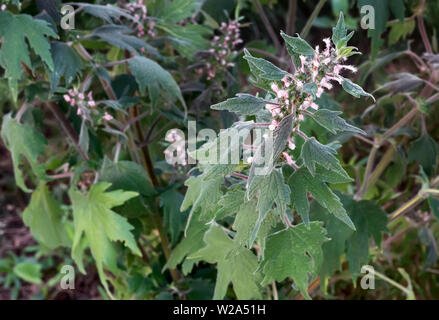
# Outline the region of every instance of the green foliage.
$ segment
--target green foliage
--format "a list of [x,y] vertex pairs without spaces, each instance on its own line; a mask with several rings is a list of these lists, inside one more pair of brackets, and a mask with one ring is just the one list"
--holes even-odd
[[281,281],[289,277],[293,278],[296,285],[304,297],[310,299],[307,290],[309,277],[314,278],[316,277],[323,261],[322,244],[329,239],[326,238],[326,231],[317,221],[310,224],[309,229],[303,224],[272,234],[267,238],[264,259],[261,264],[260,267],[264,274],[263,284],[267,284],[274,280]]
[[[282,33],[276,40],[249,1],[154,0],[150,1],[119,1],[107,6],[100,1],[75,2],[75,30],[64,30],[60,27],[59,2],[21,2],[5,0],[0,12],[0,113],[2,117],[1,140],[11,154],[1,156],[0,203],[5,210],[0,216],[0,255],[0,283],[12,298],[27,298],[27,291],[39,290],[32,298],[55,298],[63,264],[74,264],[81,272],[97,270],[101,285],[97,299],[294,299],[302,297],[358,299],[436,298],[439,291],[434,285],[439,231],[437,116],[437,30],[438,7],[432,2],[377,1],[357,0],[356,6],[373,5],[375,10],[375,30],[360,30],[361,13],[346,1],[331,1],[321,7],[298,0],[296,10],[288,3],[260,1],[274,30],[283,26],[303,36]],[[367,291],[356,287],[364,264],[373,265],[376,276],[386,281]],[[11,238],[9,218],[20,217],[37,244]],[[354,29],[372,38],[372,54],[367,53],[370,42],[366,37],[354,37]],[[179,133],[193,130],[193,119],[200,134],[183,137]],[[297,17],[285,23],[286,8]],[[358,85],[351,80],[349,72],[358,73]],[[311,31],[297,29],[306,22]],[[415,32],[421,36],[404,43]],[[203,129],[222,130],[216,135]],[[25,282],[33,283],[32,290],[27,290]],[[321,42],[310,46],[308,39]],[[170,158],[181,160],[171,164]]]
[[219,226],[212,224],[208,231],[204,234],[204,240],[206,246],[190,256],[189,259],[201,259],[211,263],[217,263],[217,278],[213,300],[223,299],[226,293],[228,286],[231,282],[238,299],[245,299],[260,298],[258,280],[258,276],[254,274],[257,268],[257,258],[251,251],[240,246],[233,241]]
[[43,135],[28,125],[22,124],[12,118],[11,114],[9,114],[5,116],[4,115],[1,130],[1,136],[7,147],[11,152],[16,182],[17,186],[27,193],[32,191],[25,185],[22,172],[19,167],[23,162],[25,158],[30,165],[34,174],[40,179],[45,179],[45,166],[39,163],[39,157],[45,154],[46,140]]
[[264,99],[247,94],[238,94],[237,97],[229,99],[221,103],[216,104],[211,106],[212,109],[217,110],[227,110],[230,112],[234,112],[241,115],[255,115],[263,109],[267,103]]
[[107,277],[104,271],[104,266],[113,273],[117,273],[116,254],[113,242],[118,241],[123,242],[134,254],[141,255],[132,232],[133,226],[128,223],[127,220],[110,209],[121,205],[131,198],[138,196],[136,192],[126,192],[121,190],[117,190],[108,192],[106,191],[111,185],[110,183],[102,182],[92,186],[87,196],[83,194],[78,190],[72,189],[68,192],[72,202],[73,215],[75,228],[72,251],[72,256],[79,268],[81,272],[85,273],[83,262],[84,247],[82,241],[84,235],[89,245],[92,254],[96,262],[97,269],[103,285],[106,290],[110,294],[107,282]]
[[416,140],[412,144],[408,152],[408,162],[415,161],[421,165],[423,169],[428,175],[432,175],[436,172],[437,164],[437,160],[439,149],[438,145],[433,138],[428,135],[424,133]]
[[67,236],[63,221],[63,212],[56,200],[52,197],[48,188],[44,183],[40,183],[36,190],[33,193],[28,206],[23,213],[23,221],[30,229],[33,236],[50,249],[54,249],[61,246],[67,247],[70,246],[70,241]]
[[379,49],[384,43],[380,36],[386,31],[387,26],[386,25],[390,17],[391,12],[396,18],[402,21],[404,17],[405,5],[403,0],[357,0],[357,6],[359,10],[364,6],[368,5],[373,7],[375,12],[374,19],[375,28],[368,30],[368,35],[371,39],[372,43],[372,58],[374,59],[377,54]]
[[33,19],[31,16],[23,14],[17,15],[13,15],[6,11],[0,11],[0,40],[2,40],[2,45],[0,48],[0,66],[6,70],[5,77],[8,79],[13,98],[16,101],[18,93],[18,82],[22,77],[22,63],[31,68],[33,67],[29,53],[28,46],[25,39],[27,39],[30,46],[35,52],[46,64],[49,69],[53,70],[54,66],[50,50],[50,45],[46,37],[58,38],[56,34],[46,21]]
[[171,74],[154,61],[142,56],[137,56],[129,60],[129,65],[132,72],[135,77],[140,89],[141,93],[144,94],[147,87],[148,91],[153,106],[157,105],[160,91],[164,91],[166,96],[171,103],[174,99],[178,99],[186,110],[186,105],[181,93],[180,89]]

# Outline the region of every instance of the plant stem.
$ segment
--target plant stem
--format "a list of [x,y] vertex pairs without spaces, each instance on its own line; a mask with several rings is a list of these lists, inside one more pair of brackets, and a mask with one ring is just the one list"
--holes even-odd
[[290,0],[289,2],[289,6],[288,10],[287,19],[286,33],[289,35],[293,35],[295,30],[296,15],[297,7],[297,0]]
[[314,21],[317,17],[327,0],[320,0],[319,2],[313,11],[305,26],[302,31],[300,35],[302,38],[306,38],[309,32]]
[[86,163],[89,159],[88,155],[84,152],[79,144],[79,138],[76,132],[71,125],[59,107],[55,102],[48,102],[44,104],[48,107],[48,109],[52,112],[59,123],[60,123],[61,127],[65,133],[70,139],[73,143],[74,147],[75,147],[82,158]]
[[396,152],[394,147],[391,145],[378,164],[371,174],[368,180],[366,180],[366,184],[364,194],[366,194],[370,187],[374,185],[387,167],[391,162]]
[[282,47],[276,34],[272,26],[263,9],[259,1],[260,0],[253,0],[254,3],[257,8],[258,11],[264,24],[266,29],[274,44],[279,55],[282,51]]
[[[169,242],[166,234],[163,229],[163,226],[161,218],[159,214],[159,209],[158,198],[155,201],[155,212],[152,216],[153,221],[158,231],[161,242],[162,247],[167,261],[169,260],[171,254],[170,249]],[[149,150],[149,147],[146,143],[141,149],[142,161],[152,185],[155,188],[159,187],[159,183],[156,175],[155,174],[154,169]],[[144,141],[143,133],[142,132],[139,121],[135,121],[134,125],[138,141]],[[179,275],[175,269],[170,269],[171,276],[176,283],[179,279]],[[139,116],[137,106],[133,106],[135,107],[131,108],[132,117],[135,118]]]
[[[392,213],[391,216],[391,220],[393,220],[397,218],[408,211],[410,209],[415,207],[422,202],[423,202],[427,193],[423,192],[418,192],[418,194],[413,198],[404,204],[399,208]],[[430,187],[434,188],[438,186],[439,184],[439,176],[437,176],[431,183]]]
[[[427,53],[431,54],[433,53],[431,45],[426,31],[422,14],[422,12],[421,10],[421,15],[420,13],[417,17],[417,22],[419,31]],[[424,0],[422,3],[422,8],[423,10],[424,4]]]
[[372,171],[376,155],[379,148],[379,144],[375,144],[372,148],[370,153],[368,159],[362,185],[354,197],[355,200],[358,200],[362,198],[366,192],[367,187],[368,183],[368,180]]

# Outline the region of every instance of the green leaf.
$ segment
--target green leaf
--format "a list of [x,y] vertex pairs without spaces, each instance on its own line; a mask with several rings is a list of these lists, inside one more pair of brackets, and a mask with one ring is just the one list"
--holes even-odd
[[165,93],[173,98],[178,99],[186,110],[186,105],[178,85],[171,74],[154,61],[142,56],[137,56],[129,60],[129,66],[139,86],[141,93],[145,95],[145,89],[148,88],[149,95],[153,106],[157,105],[160,88]]
[[60,42],[51,42],[51,52],[54,65],[53,71],[50,73],[51,89],[53,91],[55,91],[59,84],[62,77],[64,76],[66,88],[67,86],[68,88],[76,76],[83,68],[81,60],[77,53],[69,46],[64,43]]
[[[205,219],[202,219],[198,216],[190,220],[188,223],[187,231],[185,236],[182,240],[172,251],[170,258],[162,270],[176,268],[185,258],[185,257],[194,253],[204,247],[203,237],[206,232],[209,228],[207,224]],[[199,260],[194,259],[190,260],[186,260],[183,266],[184,275],[191,272],[193,265]]]
[[285,77],[289,73],[281,69],[280,69],[270,62],[266,60],[261,58],[253,57],[248,50],[244,49],[244,53],[245,53],[244,57],[248,62],[252,72],[256,77],[261,78],[267,80],[274,80],[272,81],[280,80]]
[[152,199],[156,195],[156,191],[152,185],[146,172],[142,167],[135,163],[130,161],[120,161],[115,163],[105,157],[103,165],[100,171],[99,181],[112,183],[109,191],[121,189],[127,191],[131,191],[139,193],[140,197],[136,197],[127,201],[115,211],[122,214],[127,217],[131,218],[146,215],[145,202]]
[[145,197],[153,197],[156,193],[156,192],[150,181],[145,169],[136,163],[131,161],[121,161],[114,163],[106,157],[100,173],[100,181],[111,182],[111,190],[120,189],[127,191],[134,191]]
[[241,190],[231,190],[224,194],[219,201],[218,204],[221,208],[215,213],[215,219],[220,220],[226,217],[235,215],[238,211],[244,202],[245,198],[245,192]]
[[199,209],[200,209],[199,215],[206,219],[212,218],[219,201],[222,195],[220,187],[223,182],[223,178],[222,177],[209,180],[204,180],[202,175],[196,177],[192,176],[184,182],[188,189],[180,209],[182,212],[188,209],[192,206],[189,216],[189,220],[188,225],[194,213]]
[[148,44],[142,39],[132,35],[130,35],[133,31],[129,28],[124,26],[116,25],[104,25],[93,30],[92,35],[99,38],[112,45],[123,50],[127,50],[135,54],[138,54],[137,50],[143,49],[147,52],[155,56],[159,56],[157,49]]
[[426,133],[423,133],[421,137],[414,141],[411,146],[408,152],[408,161],[410,162],[415,161],[421,165],[429,177],[436,172],[437,162],[438,155],[439,149],[438,145],[435,140]]
[[[246,202],[240,206],[239,210],[236,215],[233,225],[233,229],[236,230],[236,234],[233,240],[243,246],[252,247],[252,240],[253,234],[255,227],[258,222],[258,217],[256,205],[256,201],[249,201],[251,202]],[[280,220],[278,216],[271,211],[270,211],[262,222],[258,230],[256,235],[256,239],[260,239],[263,243],[271,230]],[[263,244],[261,244],[261,249],[263,249]]]
[[291,189],[291,200],[306,226],[309,226],[309,204],[307,194],[307,192],[310,192],[318,203],[350,228],[355,230],[355,226],[347,214],[340,200],[325,183],[312,176],[306,168],[299,168],[289,179],[288,183]]
[[322,126],[335,135],[338,132],[352,132],[361,134],[366,135],[364,131],[356,127],[349,124],[342,118],[338,116],[343,113],[339,111],[333,111],[326,109],[318,109],[312,116],[313,119]]
[[403,0],[358,0],[357,5],[358,9],[366,5],[371,5],[374,9],[374,14],[373,16],[375,27],[368,30],[368,35],[372,42],[372,58],[375,59],[380,47],[385,42],[381,39],[381,35],[386,31],[387,27],[387,23],[390,17],[390,13],[393,13],[394,16],[402,21],[404,17],[405,5]]
[[302,147],[301,154],[300,156],[303,160],[305,165],[308,169],[312,176],[314,176],[316,172],[316,164],[335,172],[340,175],[349,178],[347,174],[340,164],[339,160],[332,154],[336,154],[335,150],[329,146],[323,145],[317,141],[314,137],[310,137],[305,143]]
[[162,30],[169,35],[168,38],[172,42],[173,46],[180,54],[189,59],[193,59],[196,52],[202,50],[206,50],[210,48],[210,43],[206,38],[211,35],[212,31],[207,27],[203,25],[195,24],[187,24],[183,26],[177,25],[170,25],[169,23],[158,21],[156,27]]
[[264,99],[247,94],[242,94],[237,94],[237,97],[228,99],[225,101],[211,106],[211,109],[218,110],[227,110],[231,112],[234,112],[240,115],[254,115],[264,108],[267,103]]
[[299,36],[295,37],[292,37],[288,35],[281,31],[281,35],[285,41],[287,46],[288,52],[292,55],[294,54],[306,56],[311,56],[313,57],[315,53],[314,49],[304,40]]
[[51,195],[49,190],[43,181],[33,193],[28,206],[23,213],[23,220],[25,225],[29,227],[34,238],[35,238],[50,249],[54,249],[58,247],[69,247],[70,243],[64,226],[65,224],[62,220],[63,212],[59,205]]
[[230,128],[222,130],[221,131],[216,139],[210,140],[199,148],[193,155],[190,152],[189,155],[201,161],[203,165],[207,165],[204,171],[204,179],[206,180],[222,178],[236,170],[239,165],[242,152],[242,146],[246,138],[250,135],[250,131],[255,124],[251,121],[245,122],[237,122]]
[[429,195],[428,202],[431,212],[437,217],[435,218],[439,219],[439,200],[430,196]]
[[332,276],[335,271],[341,270],[342,264],[342,257],[346,249],[346,242],[352,235],[355,232],[343,222],[328,212],[328,210],[320,205],[316,201],[312,201],[310,209],[310,216],[312,221],[323,221],[325,229],[327,230],[327,236],[331,239],[322,245],[323,255],[323,260],[324,262],[321,267],[320,272],[321,283],[324,291],[326,292],[327,283],[328,277]]
[[16,275],[20,278],[26,281],[35,284],[40,285],[42,284],[42,280],[41,265],[39,264],[28,262],[21,262],[14,266],[13,272]]
[[180,22],[185,19],[191,17],[194,13],[200,9],[202,2],[195,0],[174,0],[166,5],[165,9],[159,17],[165,21],[166,23],[173,24]]
[[57,38],[56,34],[46,21],[32,18],[31,16],[23,14],[17,15],[13,15],[6,11],[0,11],[0,39],[2,42],[0,49],[0,66],[5,69],[5,73],[4,77],[8,79],[14,101],[17,99],[18,91],[18,82],[21,78],[22,72],[22,68],[21,63],[23,63],[32,69],[32,65],[26,40],[26,38],[30,46],[35,52],[45,63],[51,71],[54,67],[50,50],[50,46],[46,36]]
[[118,21],[122,17],[134,21],[134,18],[123,10],[115,6],[109,4],[105,5],[99,5],[84,3],[72,3],[76,5],[83,7],[84,12],[94,16],[103,20],[110,24],[114,22],[114,20]]
[[160,194],[160,204],[163,209],[164,218],[163,219],[163,226],[167,229],[171,239],[171,244],[175,244],[177,241],[184,222],[184,214],[180,212],[180,208],[184,198],[174,187]]
[[135,239],[131,231],[135,228],[127,222],[127,219],[115,213],[111,208],[119,206],[123,204],[128,200],[138,195],[138,193],[119,190],[107,192],[106,191],[112,184],[105,182],[101,182],[91,186],[88,195],[84,195],[79,191],[74,189],[70,189],[69,194],[72,204],[74,223],[75,228],[72,252],[72,256],[79,268],[81,272],[85,273],[83,262],[83,247],[80,242],[85,235],[89,245],[93,256],[95,260],[99,276],[104,287],[110,296],[107,280],[108,279],[104,271],[105,266],[112,272],[116,274],[117,270],[116,261],[117,257],[113,242],[120,241],[136,255],[141,256],[141,252],[137,246]]
[[394,23],[391,27],[391,30],[389,34],[389,46],[396,44],[400,39],[404,39],[405,40],[408,35],[412,34],[416,26],[415,19],[410,20],[402,22],[398,22]]
[[342,86],[345,91],[353,96],[357,98],[359,98],[362,96],[366,96],[370,97],[375,101],[376,101],[374,97],[370,94],[365,91],[358,85],[354,83],[350,80],[345,78],[343,78],[342,82]]
[[254,178],[257,174],[269,174],[275,166],[277,161],[284,150],[291,135],[293,129],[294,121],[293,114],[290,114],[282,119],[273,133],[274,137],[273,138],[269,137],[267,139],[263,139],[262,142],[254,154],[254,159],[251,166],[248,181],[249,185],[251,185]]
[[346,25],[345,25],[343,12],[340,12],[339,19],[337,23],[336,27],[333,28],[332,40],[334,44],[338,47],[338,43],[344,38],[346,37],[347,33]]
[[217,263],[217,278],[213,300],[223,299],[226,294],[227,288],[231,282],[235,293],[238,299],[247,299],[261,298],[258,281],[259,275],[255,274],[257,267],[257,258],[251,251],[242,247],[236,243],[217,225],[213,223],[205,235],[204,240],[206,246],[189,257],[189,259],[198,259],[203,260],[209,263]]
[[275,203],[276,205],[275,211],[283,218],[286,213],[287,207],[290,202],[290,188],[285,184],[283,175],[278,170],[274,170],[268,175],[256,175],[248,187],[247,193],[247,197],[250,201],[256,194],[258,191],[258,201],[257,203],[258,217],[250,239],[249,246],[250,248],[256,238],[260,227],[267,214],[272,208]]
[[3,119],[1,131],[1,136],[6,146],[11,153],[12,157],[15,178],[17,186],[26,192],[31,192],[31,190],[27,188],[24,182],[22,172],[19,165],[23,164],[23,156],[30,165],[34,174],[40,179],[46,179],[45,166],[39,163],[37,159],[45,153],[46,140],[44,136],[29,126],[20,123],[11,117],[11,114],[6,114]]
[[278,232],[267,237],[266,242],[266,248],[264,254],[264,258],[258,270],[262,270],[264,277],[262,284],[265,285],[273,281],[282,281],[287,278],[293,278],[295,284],[305,298],[310,299],[307,291],[309,278],[316,278],[323,260],[322,244],[329,239],[326,236],[326,231],[319,222],[312,222],[309,229],[303,224]]
[[341,195],[340,198],[345,208],[355,225],[356,230],[348,240],[347,243],[347,247],[346,258],[349,263],[349,269],[355,284],[355,282],[362,266],[368,263],[369,257],[369,237],[373,237],[378,247],[381,247],[382,233],[384,232],[388,232],[387,226],[388,220],[386,213],[376,204],[372,201],[364,200],[357,202],[347,196]]

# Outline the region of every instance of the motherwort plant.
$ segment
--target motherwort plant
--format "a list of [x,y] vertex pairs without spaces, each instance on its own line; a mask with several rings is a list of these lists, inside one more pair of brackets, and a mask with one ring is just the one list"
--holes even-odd
[[[173,253],[166,267],[173,268],[183,261],[183,272],[187,274],[192,270],[193,265],[201,261],[217,264],[218,272],[214,298],[220,299],[225,296],[227,288],[231,282],[238,299],[259,298],[261,286],[290,279],[305,297],[309,298],[307,290],[309,282],[319,275],[325,279],[334,272],[334,263],[326,261],[326,250],[356,234],[357,219],[345,209],[343,204],[351,201],[347,196],[335,194],[327,185],[353,181],[336,157],[338,143],[323,144],[308,132],[302,131],[301,126],[307,121],[313,121],[333,134],[343,132],[354,134],[365,134],[362,130],[349,124],[339,116],[341,112],[329,110],[322,95],[339,84],[347,92],[355,97],[366,96],[373,97],[344,76],[347,72],[355,72],[356,68],[345,63],[349,57],[358,53],[355,48],[347,45],[354,32],[347,34],[342,13],[337,25],[333,30],[332,39],[324,39],[324,46],[313,49],[305,40],[282,33],[295,67],[295,73],[290,73],[261,58],[254,57],[246,49],[244,57],[249,64],[252,74],[251,83],[265,92],[255,96],[243,93],[211,107],[216,110],[226,110],[239,114],[241,120],[219,134],[217,139],[207,142],[190,155],[199,158],[200,154],[215,155],[216,162],[201,162],[186,183],[188,190],[180,210],[191,209],[185,237]],[[221,143],[230,130],[243,131],[239,143]],[[320,215],[310,215],[309,193],[314,199],[313,204],[321,207]],[[354,279],[359,272],[360,265],[349,255],[350,268]],[[379,212],[371,215],[378,220],[376,234],[381,234],[381,222],[385,221]],[[238,163],[223,161],[237,155],[241,155]],[[334,227],[339,231],[334,234]]]

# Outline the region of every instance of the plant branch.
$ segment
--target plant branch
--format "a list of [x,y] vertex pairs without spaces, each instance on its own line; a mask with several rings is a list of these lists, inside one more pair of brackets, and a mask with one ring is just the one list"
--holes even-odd
[[271,24],[262,7],[259,1],[260,0],[253,0],[254,3],[257,8],[258,11],[264,24],[266,29],[274,44],[279,55],[282,51],[282,47],[276,34]]
[[309,32],[314,21],[317,17],[327,0],[320,0],[319,2],[313,11],[305,26],[300,34],[300,35],[302,38],[306,38]]
[[297,0],[290,0],[289,2],[289,6],[288,10],[287,19],[286,33],[289,35],[293,35],[295,30],[296,15],[297,7]]
[[[161,218],[159,214],[159,207],[157,199],[155,201],[155,213],[151,215],[154,223],[158,231],[162,246],[167,262],[171,255],[169,242],[166,233],[164,232],[163,225]],[[148,145],[146,145],[141,148],[142,161],[152,185],[155,188],[159,187],[159,183],[154,171],[153,162],[152,162]],[[140,124],[137,120],[134,125],[138,140],[143,141],[144,140],[143,133],[140,126]],[[180,279],[176,269],[170,269],[171,276],[176,283]],[[130,111],[133,119],[139,116],[137,106],[134,106]]]
[[79,138],[76,132],[71,125],[59,107],[55,102],[46,102],[45,104],[48,108],[54,115],[57,120],[61,126],[61,127],[65,133],[70,139],[80,155],[84,161],[88,161],[89,159],[88,155],[84,152],[79,144]]

